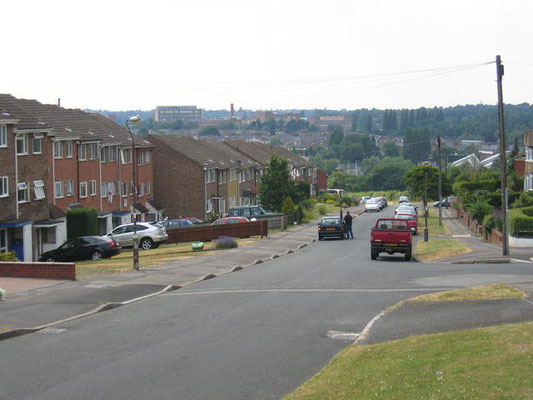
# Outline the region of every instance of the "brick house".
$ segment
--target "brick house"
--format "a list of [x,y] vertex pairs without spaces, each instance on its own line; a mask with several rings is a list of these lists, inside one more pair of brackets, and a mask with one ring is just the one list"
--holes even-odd
[[273,155],[274,156],[284,159],[288,162],[292,178],[298,182],[305,182],[309,184],[311,190],[310,194],[313,198],[316,194],[317,186],[317,176],[316,167],[311,163],[302,157],[290,151],[282,146],[275,146],[267,145],[257,142],[250,142],[238,140],[223,142],[228,146],[236,150],[249,157],[260,164],[263,171]]
[[228,211],[229,207],[248,204],[255,204],[255,195],[257,191],[259,164],[248,157],[219,142],[207,140],[199,140],[188,137],[174,137],[162,134],[148,135],[147,140],[153,145],[154,179],[155,195],[169,218],[176,218],[180,216],[195,217],[206,220],[223,215]]
[[533,130],[528,130],[524,132],[524,144],[525,148],[524,150],[525,154],[524,171],[524,191],[529,191],[533,190]]
[[[70,209],[78,207],[90,207],[98,210],[99,234],[106,234],[116,225],[131,221],[133,206],[133,181],[132,162],[136,169],[138,185],[137,189],[138,199],[135,210],[139,220],[159,220],[163,212],[150,204],[153,199],[153,170],[151,160],[151,145],[137,137],[135,144],[135,154],[132,158],[132,142],[128,130],[99,114],[91,114],[78,110],[65,109],[54,105],[45,105],[33,100],[18,99],[8,95],[0,95],[0,101],[13,107],[21,115],[27,115],[36,120],[42,131],[44,127],[49,128],[46,135],[42,134],[42,152],[40,156],[40,165],[34,162],[29,163],[28,168],[43,184],[46,213],[28,212],[27,217],[34,227],[33,241],[26,241],[25,251],[31,246],[33,259],[43,252],[55,248],[66,239],[66,224],[65,213]],[[33,199],[30,204],[35,207]]]

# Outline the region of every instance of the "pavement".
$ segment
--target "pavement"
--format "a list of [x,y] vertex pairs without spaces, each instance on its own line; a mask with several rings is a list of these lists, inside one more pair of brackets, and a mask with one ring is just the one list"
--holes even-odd
[[[156,268],[144,268],[139,271],[116,274],[95,274],[77,281],[55,281],[43,279],[17,278],[0,278],[0,286],[7,291],[7,298],[0,302],[0,340],[36,331],[89,315],[184,287],[200,281],[236,271],[281,257],[299,250],[316,240],[316,224],[314,222],[300,225],[245,246],[221,252],[207,252],[200,256],[174,261]],[[533,249],[511,249],[511,256],[501,256],[501,247],[476,239],[470,231],[456,220],[450,210],[444,212],[444,219],[451,232],[450,237],[456,237],[465,242],[473,250],[470,254],[439,261],[452,263],[501,262],[528,262],[533,253]],[[363,212],[363,207],[359,206],[350,208],[352,215],[357,215]]]

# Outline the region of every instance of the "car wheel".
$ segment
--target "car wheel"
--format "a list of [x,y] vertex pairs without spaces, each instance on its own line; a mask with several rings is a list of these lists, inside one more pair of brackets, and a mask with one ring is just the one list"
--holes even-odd
[[140,242],[140,248],[144,249],[142,250],[147,250],[152,249],[154,244],[152,240],[149,238],[143,238]]
[[321,241],[323,240],[323,237],[319,236],[318,235],[318,240]]
[[410,250],[406,252],[405,255],[405,259],[406,261],[410,261],[412,257],[412,253]]
[[93,260],[98,260],[102,259],[102,253],[100,251],[96,250],[92,253],[91,258]]
[[376,260],[378,256],[378,252],[375,250],[371,250],[371,258],[372,260]]
[[54,262],[54,259],[52,257],[48,257],[45,261],[46,262]]
[[160,244],[158,243],[153,243],[153,247],[151,247],[155,249],[158,248]]

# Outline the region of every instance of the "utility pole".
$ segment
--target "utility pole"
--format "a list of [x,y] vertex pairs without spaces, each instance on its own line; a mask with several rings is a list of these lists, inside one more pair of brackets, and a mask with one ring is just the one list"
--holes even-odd
[[502,255],[509,255],[509,243],[507,223],[508,219],[507,202],[507,197],[506,193],[507,187],[507,172],[505,136],[504,123],[504,110],[503,101],[502,78],[504,74],[504,68],[501,62],[501,58],[498,54],[496,57],[497,80],[498,102],[499,128],[499,136],[500,164],[501,184],[502,218],[503,216],[502,227]]
[[441,138],[439,133],[437,140],[438,148],[438,185],[439,215],[439,226],[442,226],[442,200],[441,202],[442,196],[442,180],[441,159]]
[[428,242],[429,237],[428,226],[428,216],[427,195],[427,175],[429,163],[427,161],[423,163],[424,167],[424,205],[423,203],[424,211],[424,222],[425,220],[424,229],[424,242]]

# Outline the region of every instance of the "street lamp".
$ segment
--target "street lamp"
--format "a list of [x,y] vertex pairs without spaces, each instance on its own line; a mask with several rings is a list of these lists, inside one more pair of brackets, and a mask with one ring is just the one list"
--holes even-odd
[[133,224],[134,228],[133,235],[133,267],[135,270],[139,270],[139,247],[137,232],[137,219],[135,209],[137,201],[137,179],[136,170],[135,147],[135,143],[134,136],[131,131],[129,123],[134,124],[138,123],[140,120],[140,116],[131,116],[126,122],[126,126],[130,135],[132,143],[131,150],[132,173],[133,175],[133,192],[134,196],[133,205]]

